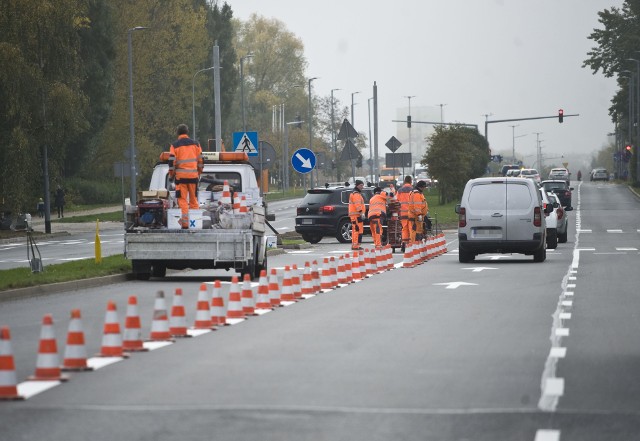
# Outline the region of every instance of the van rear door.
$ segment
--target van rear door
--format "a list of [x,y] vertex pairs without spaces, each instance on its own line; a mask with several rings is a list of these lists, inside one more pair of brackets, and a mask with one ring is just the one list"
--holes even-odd
[[466,210],[466,218],[468,229],[469,227],[467,240],[504,240],[506,237],[507,202],[505,180],[477,182],[470,188]]
[[509,180],[506,186],[506,200],[507,210],[509,214],[506,219],[506,240],[532,240],[534,233],[539,230],[533,225],[534,208],[538,203],[536,191],[527,181]]

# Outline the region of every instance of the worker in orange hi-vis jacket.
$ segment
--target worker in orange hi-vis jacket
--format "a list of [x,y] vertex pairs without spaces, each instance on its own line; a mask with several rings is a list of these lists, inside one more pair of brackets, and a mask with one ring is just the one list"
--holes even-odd
[[375,247],[380,249],[382,246],[382,232],[383,234],[382,221],[383,217],[386,216],[387,195],[379,186],[374,189],[374,196],[372,196],[369,202],[368,218],[371,232]]
[[412,224],[409,218],[409,214],[410,194],[414,189],[412,185],[412,177],[408,174],[404,179],[404,184],[397,192],[397,199],[400,204],[399,216],[402,226],[402,234],[403,250],[410,241],[411,237],[410,232],[412,228]]
[[360,180],[355,180],[355,188],[349,198],[349,215],[352,225],[352,250],[357,250],[361,249],[359,242],[359,237],[363,232],[366,206],[365,208],[364,199],[361,192],[365,184]]
[[409,213],[408,213],[411,225],[410,236],[411,243],[417,239],[422,240],[424,237],[424,224],[428,211],[428,205],[424,196],[423,192],[426,187],[426,182],[421,180],[416,185],[414,190],[410,193],[409,204]]
[[185,124],[180,124],[177,128],[177,133],[178,139],[171,144],[169,160],[169,175],[170,179],[175,179],[176,189],[176,195],[182,215],[180,221],[182,229],[188,229],[189,225],[188,209],[198,209],[199,205],[197,197],[197,189],[199,178],[203,170],[203,163],[202,150],[199,144],[188,136],[188,126]]

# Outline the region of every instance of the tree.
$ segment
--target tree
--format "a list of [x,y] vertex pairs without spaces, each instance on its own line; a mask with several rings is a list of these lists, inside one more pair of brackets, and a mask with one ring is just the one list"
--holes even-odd
[[485,172],[486,166],[490,159],[489,147],[485,138],[475,129],[459,125],[447,126],[438,125],[427,140],[430,146],[420,164],[428,166],[431,175],[437,178],[440,191],[440,202],[444,204],[461,197],[467,180],[482,176]]

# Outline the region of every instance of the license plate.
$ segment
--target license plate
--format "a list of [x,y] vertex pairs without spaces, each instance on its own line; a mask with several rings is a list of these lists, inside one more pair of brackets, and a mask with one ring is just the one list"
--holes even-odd
[[497,238],[501,237],[501,231],[498,229],[492,229],[485,228],[481,229],[474,229],[473,232],[473,237],[492,238]]
[[313,219],[302,219],[302,220],[301,224],[304,225],[309,225],[313,224]]

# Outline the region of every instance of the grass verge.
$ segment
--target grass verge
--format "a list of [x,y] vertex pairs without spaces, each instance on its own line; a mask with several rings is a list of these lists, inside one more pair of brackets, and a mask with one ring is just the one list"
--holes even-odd
[[110,221],[123,222],[123,213],[120,209],[120,211],[111,212],[96,214],[87,215],[83,215],[68,217],[52,220],[52,222],[65,223],[77,223],[96,222],[96,220],[102,221]]
[[97,264],[94,259],[86,259],[70,262],[45,266],[43,272],[39,273],[32,273],[30,268],[18,268],[0,271],[0,291],[54,283],[64,282],[131,272],[131,262],[122,255],[103,257],[101,264]]

